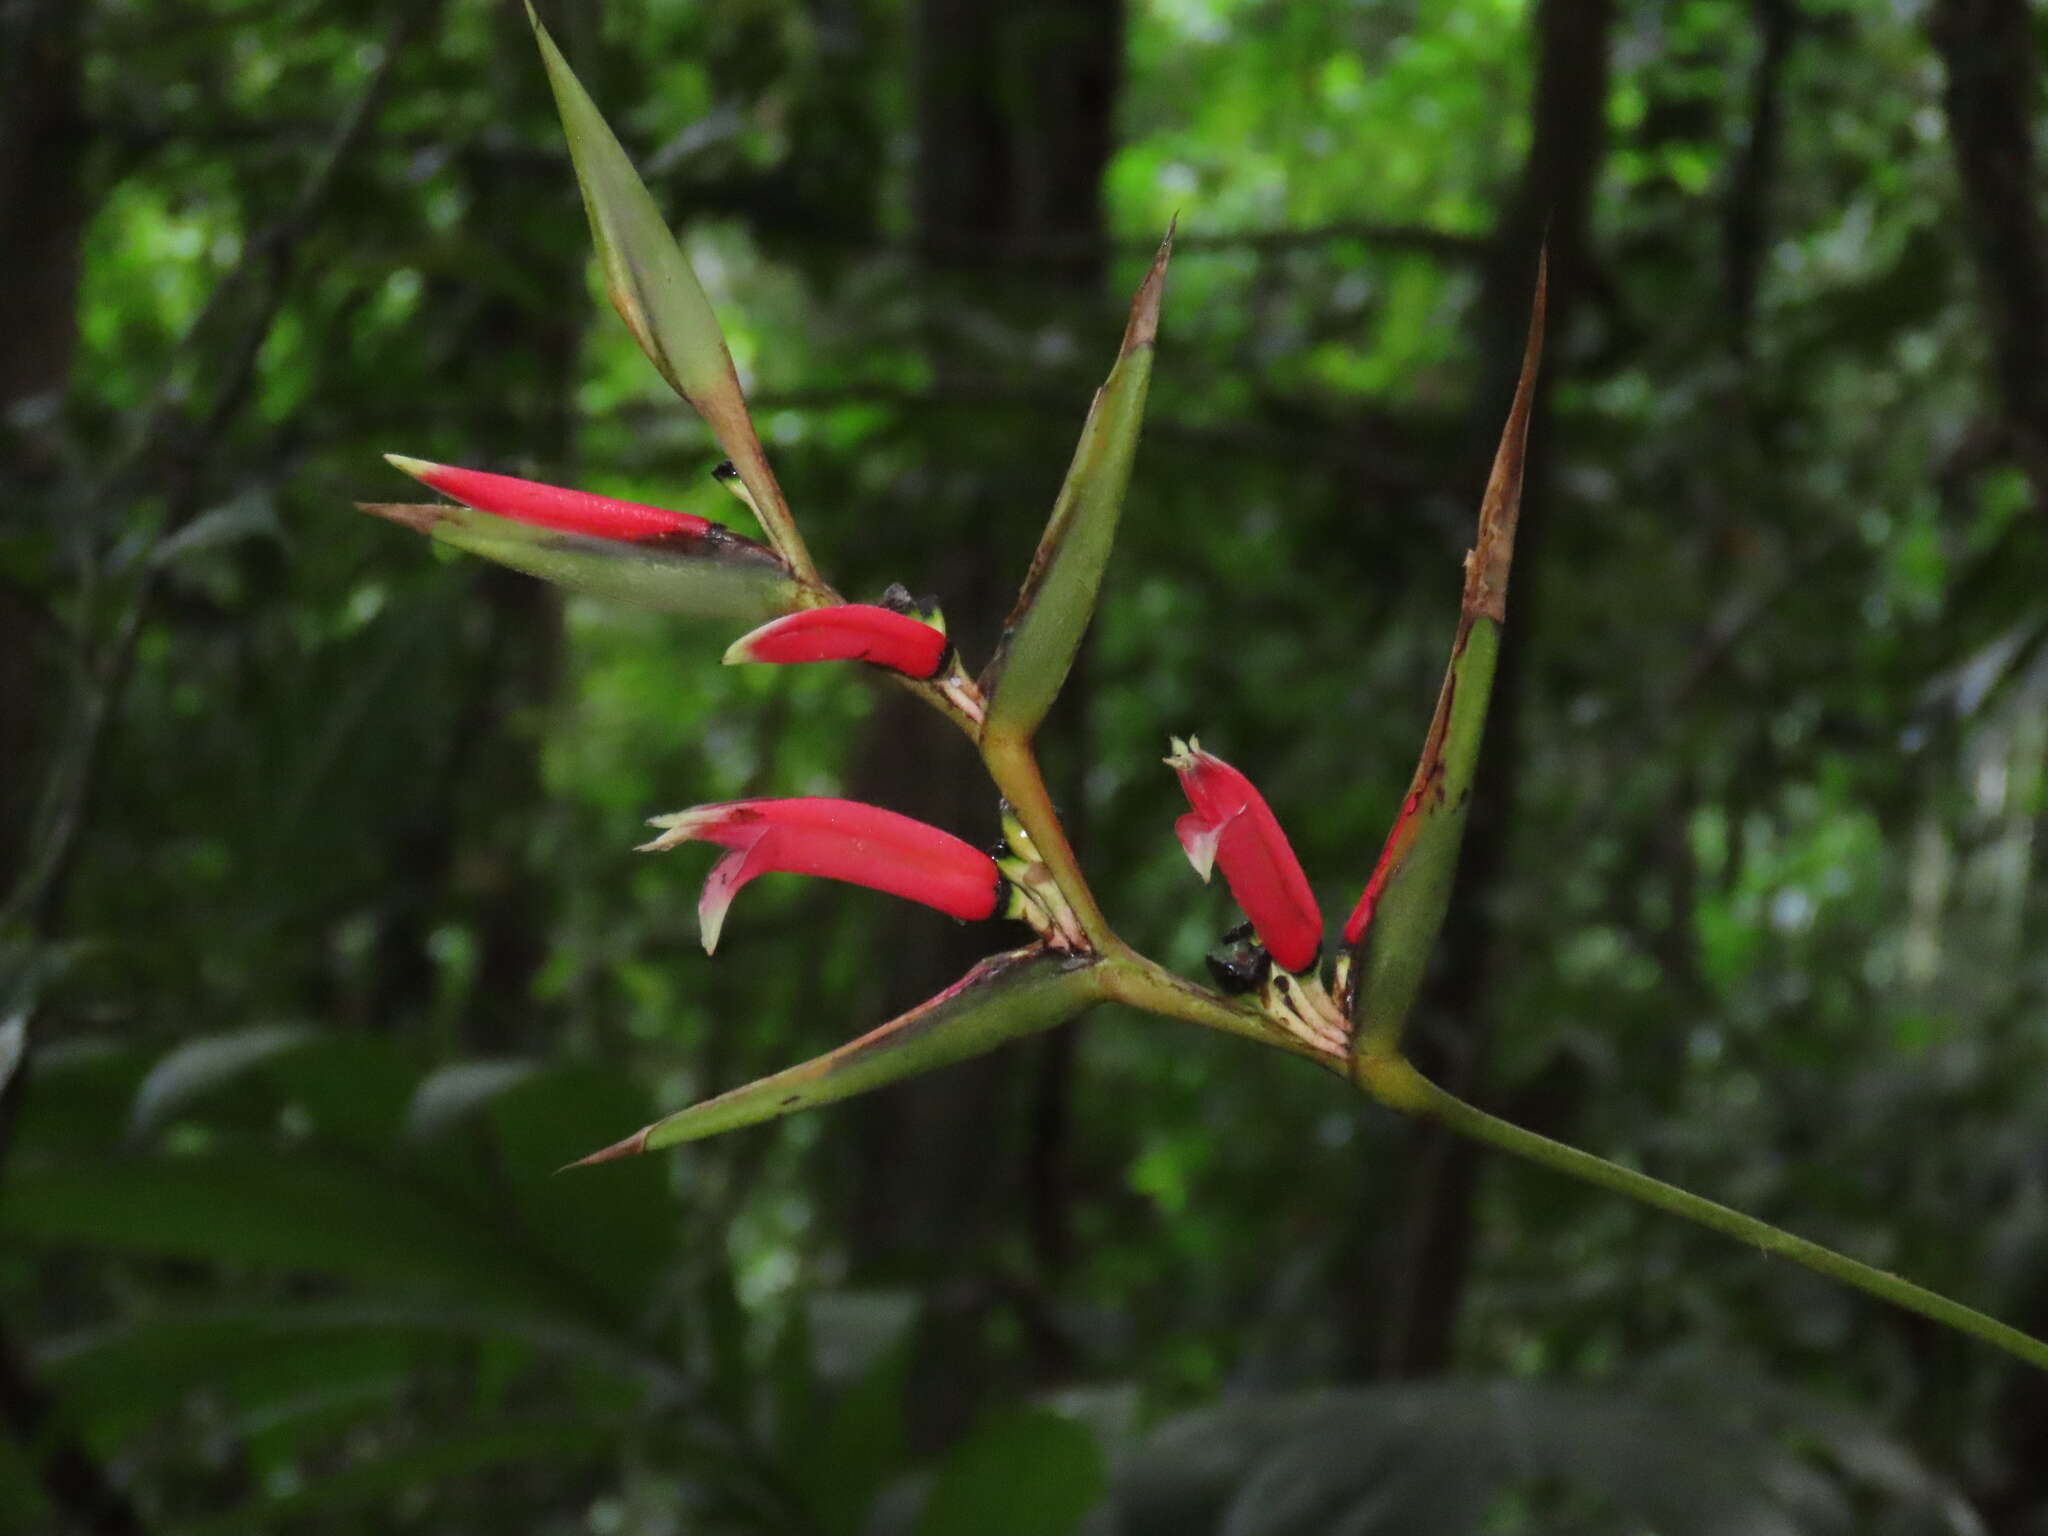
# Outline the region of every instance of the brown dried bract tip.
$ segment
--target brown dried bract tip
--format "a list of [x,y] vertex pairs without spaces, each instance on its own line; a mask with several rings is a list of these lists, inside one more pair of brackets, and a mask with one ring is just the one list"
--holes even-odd
[[421,533],[431,533],[434,527],[445,519],[448,510],[443,504],[406,504],[357,502],[356,506],[359,511],[383,518]]
[[644,1153],[649,1130],[644,1128],[632,1135],[590,1154],[564,1165],[556,1172],[564,1172]]
[[1467,618],[1484,617],[1503,622],[1523,482],[1527,436],[1544,337],[1547,284],[1547,250],[1540,252],[1521,373],[1482,500],[1476,545],[1466,556],[1462,611]]
[[1173,240],[1177,227],[1177,212],[1173,217],[1148,272],[1134,298],[1130,315],[1119,352],[1120,358],[1155,342],[1166,271],[1171,256]]

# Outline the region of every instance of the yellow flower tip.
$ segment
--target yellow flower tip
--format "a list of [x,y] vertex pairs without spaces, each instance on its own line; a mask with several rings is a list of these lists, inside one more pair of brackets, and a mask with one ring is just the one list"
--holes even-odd
[[387,463],[410,477],[424,481],[430,475],[444,467],[433,462],[398,454],[388,454],[383,455]]
[[729,666],[751,663],[757,659],[753,652],[753,645],[756,638],[769,625],[764,625],[740,637],[730,644],[723,654],[722,659],[723,664]]

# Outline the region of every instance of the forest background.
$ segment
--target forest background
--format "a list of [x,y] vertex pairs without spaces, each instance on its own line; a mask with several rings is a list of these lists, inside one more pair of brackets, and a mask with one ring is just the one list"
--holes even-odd
[[[2048,1531],[2048,1376],[1722,1239],[1397,1120],[1295,1060],[1109,1008],[1048,1038],[820,1114],[576,1176],[552,1171],[668,1108],[836,1044],[955,979],[990,936],[866,891],[772,879],[746,895],[708,962],[691,915],[702,857],[633,858],[644,816],[741,794],[850,793],[987,840],[995,812],[971,754],[912,702],[845,669],[720,669],[725,631],[592,603],[427,547],[350,507],[407,493],[382,451],[508,471],[732,520],[708,440],[596,298],[583,211],[524,16],[499,0],[8,0],[0,31],[0,1421],[0,1529],[30,1531],[1543,1532]],[[970,660],[988,655],[1151,247],[1180,215],[1151,411],[1102,612],[1044,743],[1056,795],[1118,927],[1193,975],[1233,911],[1185,868],[1166,736],[1193,731],[1261,782],[1333,912],[1349,909],[1407,783],[1454,619],[1458,561],[1514,375],[1537,247],[1550,243],[1552,328],[1503,673],[1458,897],[1418,1025],[1426,1064],[1472,1098],[2048,1333],[2048,892],[2037,872],[2048,728],[2048,286],[2038,78],[2048,19],[2019,0],[1037,0],[556,0],[540,9],[643,169],[719,305],[777,468],[828,572],[857,597],[897,580],[939,595]]]

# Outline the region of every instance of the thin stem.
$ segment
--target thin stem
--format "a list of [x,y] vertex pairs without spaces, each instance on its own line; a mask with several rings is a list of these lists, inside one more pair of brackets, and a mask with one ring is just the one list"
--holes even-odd
[[1940,1294],[1683,1189],[1522,1128],[1484,1112],[1430,1082],[1398,1055],[1367,1055],[1357,1062],[1361,1085],[1382,1102],[1408,1113],[1432,1116],[1456,1132],[1583,1181],[1618,1192],[1720,1232],[1990,1344],[2038,1368],[2048,1370],[2048,1343]]
[[1084,875],[1049,796],[1030,742],[984,732],[980,740],[984,762],[1001,795],[1008,801],[1060,891],[1074,911],[1091,945],[1103,955],[1125,955],[1131,953],[1110,927]]

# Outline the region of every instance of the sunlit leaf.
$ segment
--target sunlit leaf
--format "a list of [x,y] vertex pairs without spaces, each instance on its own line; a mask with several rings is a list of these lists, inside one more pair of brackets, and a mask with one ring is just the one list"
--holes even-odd
[[430,1140],[479,1112],[500,1095],[526,1081],[540,1069],[540,1063],[531,1060],[511,1059],[455,1062],[439,1067],[422,1079],[406,1112],[406,1133],[416,1140]]
[[1029,947],[986,959],[950,988],[894,1020],[822,1056],[679,1111],[580,1161],[594,1163],[689,1142],[826,1104],[985,1053],[1010,1040],[1056,1027],[1081,1013],[1102,996],[1095,961]]
[[136,1091],[130,1110],[128,1134],[133,1140],[145,1137],[201,1096],[246,1072],[314,1038],[313,1032],[303,1026],[269,1025],[191,1039],[171,1050],[153,1066]]
[[1170,230],[1136,295],[1116,364],[1090,407],[1077,449],[998,649],[981,681],[988,699],[986,732],[1018,739],[1031,738],[1062,688],[1092,617],[1114,540],[1143,418],[1156,341],[1160,304],[1173,236]]
[[1480,754],[1486,712],[1495,669],[1521,495],[1526,440],[1543,340],[1545,276],[1540,264],[1521,373],[1481,505],[1477,541],[1466,559],[1465,582],[1451,659],[1416,771],[1374,871],[1345,928],[1349,965],[1341,1002],[1357,1024],[1356,1045],[1362,1051],[1388,1050],[1398,1038],[1422,982],[1429,955],[1447,910]]
[[4,1094],[26,1055],[28,1034],[26,1014],[17,1014],[0,1021],[0,1094]]

